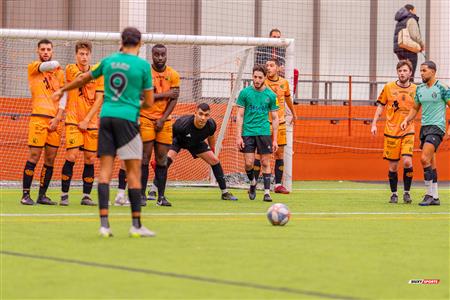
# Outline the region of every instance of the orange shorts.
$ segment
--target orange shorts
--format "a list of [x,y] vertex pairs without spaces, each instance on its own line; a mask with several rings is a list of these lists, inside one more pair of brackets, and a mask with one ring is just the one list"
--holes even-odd
[[31,147],[43,147],[47,145],[54,147],[59,147],[61,140],[62,124],[60,123],[55,131],[50,132],[48,131],[51,118],[32,116],[29,123],[28,145]]
[[399,161],[401,156],[413,156],[414,140],[414,135],[410,134],[400,138],[384,137],[384,149],[383,158],[392,161]]
[[65,135],[66,143],[66,149],[79,148],[83,150],[92,152],[96,152],[98,148],[98,129],[89,129],[85,131],[81,131],[76,125],[67,125],[66,123],[65,129],[66,137]]
[[140,121],[140,131],[143,143],[153,141],[163,144],[172,145],[172,124],[171,120],[165,121],[162,129],[158,132],[156,132],[155,127],[155,121],[141,116]]

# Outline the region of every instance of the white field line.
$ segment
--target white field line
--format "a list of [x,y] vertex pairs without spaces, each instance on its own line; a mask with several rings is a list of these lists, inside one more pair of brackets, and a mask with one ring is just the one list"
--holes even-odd
[[[368,215],[450,215],[450,212],[292,212],[291,215],[303,215],[308,216],[325,215],[336,216],[359,215],[363,216]],[[193,216],[249,216],[253,215],[257,216],[266,214],[267,213],[255,212],[221,212],[213,213],[191,212],[181,212],[179,213],[143,213],[144,216]],[[37,213],[1,213],[0,217],[89,217],[98,216],[98,213],[54,213],[56,214],[45,213],[41,214]],[[112,216],[129,216],[129,213],[111,213]]]

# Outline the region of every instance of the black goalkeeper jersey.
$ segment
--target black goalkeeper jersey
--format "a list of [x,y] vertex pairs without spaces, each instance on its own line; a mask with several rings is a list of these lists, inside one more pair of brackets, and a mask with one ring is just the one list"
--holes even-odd
[[179,118],[176,121],[173,125],[173,132],[174,142],[180,146],[187,149],[192,148],[197,146],[206,139],[214,134],[216,130],[216,125],[215,121],[211,118],[209,119],[203,128],[199,129],[195,127],[194,122],[194,115],[187,115]]

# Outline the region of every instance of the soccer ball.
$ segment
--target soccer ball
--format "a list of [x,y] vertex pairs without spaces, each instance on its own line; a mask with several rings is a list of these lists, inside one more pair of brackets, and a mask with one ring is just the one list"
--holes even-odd
[[288,223],[289,220],[291,215],[289,210],[288,208],[285,204],[279,203],[275,203],[277,204],[273,204],[268,210],[267,213],[267,217],[270,223],[273,225],[283,226]]

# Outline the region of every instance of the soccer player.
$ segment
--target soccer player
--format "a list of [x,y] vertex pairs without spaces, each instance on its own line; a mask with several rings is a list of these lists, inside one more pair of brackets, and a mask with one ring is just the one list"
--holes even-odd
[[[274,192],[276,193],[289,194],[289,191],[282,185],[282,181],[284,165],[284,146],[287,144],[286,135],[285,104],[287,105],[292,114],[292,123],[295,123],[296,116],[292,100],[290,94],[289,84],[287,80],[278,75],[280,66],[279,62],[276,58],[271,58],[266,62],[267,76],[264,84],[271,89],[276,94],[279,107],[278,113],[279,119],[278,138],[277,136],[278,150],[274,153],[275,163],[275,183]],[[259,157],[257,157],[254,162],[255,179],[257,182],[260,174],[261,164]],[[269,116],[269,120],[271,120],[270,115]]]
[[[446,105],[450,105],[450,89],[436,78],[437,65],[432,61],[426,61],[421,64],[420,71],[423,83],[418,86],[415,97],[415,103],[408,115],[402,123],[401,127],[404,131],[414,119],[421,107],[422,109],[422,121],[420,133],[420,138],[421,142],[420,146],[422,150],[421,161],[424,171],[424,177],[426,189],[426,194],[419,206],[440,205],[440,202],[438,193],[436,152],[445,134],[446,128]],[[450,137],[450,127],[448,134]]]
[[28,144],[29,148],[29,153],[27,161],[24,168],[23,179],[23,194],[20,202],[24,205],[33,205],[35,204],[30,195],[30,189],[32,182],[35,168],[41,156],[42,151],[44,148],[44,164],[41,171],[39,194],[36,203],[47,205],[57,205],[46,194],[53,172],[53,168],[54,162],[61,139],[61,126],[58,125],[62,119],[64,110],[66,103],[66,95],[62,95],[62,99],[52,100],[51,95],[64,84],[64,73],[58,61],[52,60],[53,50],[53,45],[50,40],[44,39],[38,42],[37,47],[37,52],[39,60],[31,62],[28,66],[28,79],[32,100],[32,111],[29,124]]
[[[245,169],[250,182],[249,195],[250,200],[256,199],[256,182],[253,167],[254,169],[255,149],[260,156],[264,185],[264,195],[263,200],[268,202],[272,201],[270,194],[270,183],[271,177],[270,160],[272,152],[278,150],[277,140],[279,119],[277,110],[279,109],[277,102],[277,96],[264,84],[267,72],[264,65],[256,65],[253,69],[252,74],[253,84],[243,89],[240,93],[236,103],[238,107],[236,124],[237,128],[237,145],[239,150],[244,153]],[[272,138],[271,133],[269,118],[269,111],[272,117]]]
[[142,187],[142,206],[146,205],[145,193],[149,174],[149,164],[153,148],[155,149],[155,158],[156,162],[155,171],[155,181],[157,184],[158,194],[157,205],[162,206],[172,206],[165,196],[165,191],[167,175],[167,154],[172,143],[172,124],[170,116],[177,102],[179,94],[180,80],[179,74],[172,68],[166,64],[167,60],[167,48],[161,44],[157,44],[152,49],[152,57],[153,63],[151,67],[155,96],[154,94],[155,102],[151,108],[141,110],[140,117],[140,129],[143,142],[142,179],[141,183]]
[[140,203],[141,187],[141,177],[142,142],[139,132],[138,120],[140,108],[140,94],[144,92],[143,108],[149,108],[153,103],[153,89],[149,63],[137,56],[141,45],[141,34],[138,29],[131,27],[126,27],[121,34],[122,52],[115,53],[103,59],[96,68],[77,77],[71,82],[55,93],[54,97],[58,98],[65,91],[81,87],[103,75],[105,82],[105,96],[100,115],[100,123],[98,145],[98,155],[100,159],[100,170],[98,188],[98,194],[101,226],[99,232],[101,236],[106,237],[112,236],[108,218],[109,192],[109,184],[112,174],[116,153],[125,162],[129,187],[128,192],[131,205],[132,217],[132,225],[129,232],[130,236],[141,237],[148,237],[156,235],[141,224],[141,207]]
[[[181,149],[185,149],[190,152],[194,159],[200,158],[211,166],[212,170],[221,190],[221,200],[239,200],[228,191],[222,167],[218,158],[214,153],[215,138],[214,134],[216,130],[216,124],[209,114],[211,110],[209,105],[205,103],[202,103],[198,105],[194,114],[179,117],[173,125],[173,143],[168,153],[168,167],[172,164]],[[207,138],[208,143],[204,142]]]
[[[68,194],[76,158],[80,150],[84,150],[84,168],[82,176],[83,184],[83,197],[81,201],[81,205],[95,206],[90,196],[94,179],[94,164],[96,156],[98,139],[98,110],[103,102],[103,92],[104,88],[103,77],[93,80],[77,90],[69,91],[66,109],[65,127],[66,131],[66,159],[62,169],[62,192],[60,205],[65,206],[69,205],[69,198]],[[88,41],[78,41],[75,46],[75,53],[76,63],[67,65],[66,68],[66,79],[68,83],[72,82],[76,77],[91,70],[92,66],[90,65],[92,49],[92,44]]]
[[392,194],[389,203],[398,203],[397,184],[398,186],[398,166],[401,157],[403,160],[403,180],[404,188],[403,201],[407,204],[411,203],[410,189],[413,177],[413,168],[412,159],[414,143],[414,124],[411,122],[404,130],[399,127],[408,114],[410,109],[414,106],[414,99],[416,91],[416,85],[409,82],[412,75],[412,63],[408,60],[400,60],[396,66],[398,79],[386,84],[380,94],[377,101],[377,108],[372,122],[371,131],[373,135],[377,135],[377,122],[381,115],[385,106],[387,111],[386,116],[386,122],[384,130],[384,147],[383,158],[389,161],[389,170],[388,177]]

